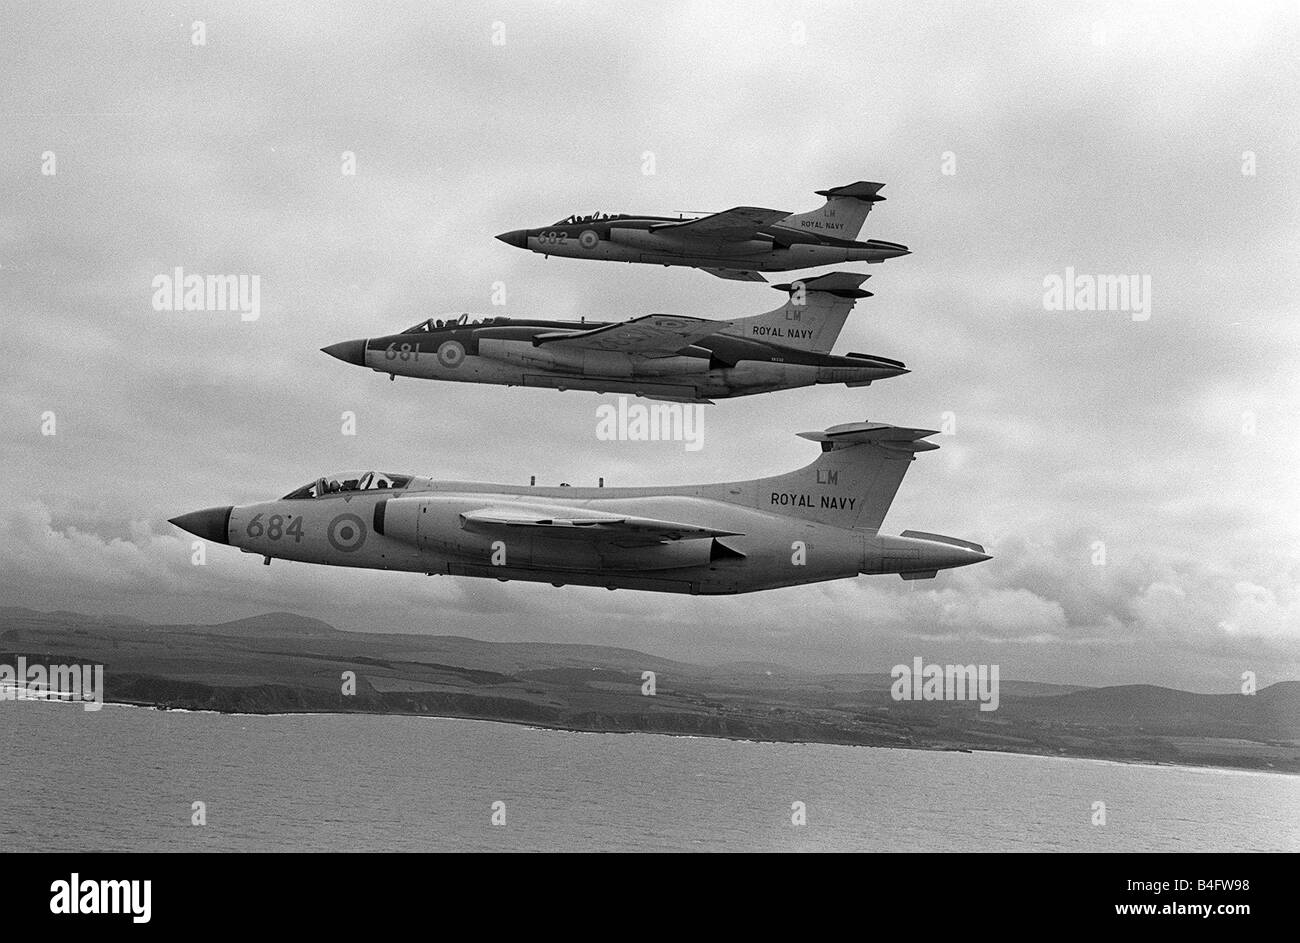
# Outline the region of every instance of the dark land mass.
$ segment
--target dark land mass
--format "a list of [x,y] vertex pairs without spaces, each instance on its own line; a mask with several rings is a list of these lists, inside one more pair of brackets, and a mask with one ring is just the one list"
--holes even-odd
[[[76,662],[105,665],[105,700],[164,708],[246,713],[353,712],[461,717],[596,732],[642,732],[757,740],[952,750],[990,750],[1138,762],[1216,766],[1300,773],[1300,681],[1277,683],[1251,696],[1198,694],[1145,685],[1094,688],[1001,680],[999,710],[982,712],[977,701],[894,701],[888,674],[822,674],[752,663],[700,667],[620,648],[542,643],[489,643],[461,637],[341,632],[317,620],[280,612],[216,625],[163,625],[16,609],[0,609],[0,663],[61,664]],[[656,695],[642,695],[643,671],[655,672]],[[356,672],[356,694],[342,694],[343,674]]]

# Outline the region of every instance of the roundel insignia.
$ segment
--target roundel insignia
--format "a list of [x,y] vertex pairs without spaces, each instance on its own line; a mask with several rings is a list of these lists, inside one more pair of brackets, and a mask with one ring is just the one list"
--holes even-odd
[[358,549],[364,544],[366,537],[366,525],[359,516],[349,513],[344,513],[335,517],[330,523],[327,530],[327,538],[330,545],[336,550],[346,553],[352,552]]
[[599,235],[593,230],[588,229],[581,233],[578,240],[581,247],[589,250],[595,248],[599,241]]
[[449,340],[440,345],[437,351],[437,358],[440,364],[446,367],[453,368],[458,367],[464,359],[465,351],[462,344],[453,340]]
[[684,328],[691,323],[681,319],[668,317],[668,318],[661,317],[656,320],[656,327],[668,330],[676,330]]

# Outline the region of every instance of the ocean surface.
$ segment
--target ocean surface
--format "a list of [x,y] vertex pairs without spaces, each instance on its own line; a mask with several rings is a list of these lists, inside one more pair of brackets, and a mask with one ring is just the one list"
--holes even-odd
[[[71,703],[0,702],[0,849],[8,851],[209,850],[419,851],[423,850],[1002,851],[1300,851],[1300,776],[988,753],[952,753],[822,745],[772,744],[640,734],[577,734],[478,721],[361,715],[231,715],[159,711],[111,704],[94,713]],[[194,802],[205,803],[206,825],[191,825]],[[791,824],[795,802],[804,803],[807,824]],[[1106,825],[1092,825],[1096,802],[1105,802]]]

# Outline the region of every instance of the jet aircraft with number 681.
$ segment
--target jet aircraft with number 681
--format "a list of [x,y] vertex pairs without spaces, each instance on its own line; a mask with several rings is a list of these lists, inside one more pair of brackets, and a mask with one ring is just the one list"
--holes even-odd
[[319,564],[489,578],[691,594],[736,594],[873,574],[897,573],[907,580],[934,578],[938,571],[990,559],[977,543],[909,529],[897,537],[880,534],[880,525],[915,454],[939,447],[923,440],[934,431],[856,421],[800,436],[819,443],[822,455],[800,470],[772,477],[715,484],[660,487],[580,488],[450,482],[375,472],[318,478],[279,499],[243,506],[219,506],[180,515],[170,522],[205,540],[228,544],[255,555]]
[[765,314],[725,321],[658,313],[615,323],[525,320],[500,317],[470,323],[467,314],[455,320],[428,320],[397,334],[341,342],[321,349],[337,359],[383,373],[428,379],[631,394],[675,402],[702,402],[817,384],[840,383],[854,388],[909,372],[899,361],[858,353],[831,355],[830,351],[857,300],[872,295],[860,288],[867,274],[833,273],[776,288],[790,293],[786,304]]

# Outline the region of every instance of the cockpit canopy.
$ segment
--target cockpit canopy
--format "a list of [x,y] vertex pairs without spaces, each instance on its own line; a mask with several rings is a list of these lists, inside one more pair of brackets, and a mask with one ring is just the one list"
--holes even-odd
[[619,217],[614,215],[601,213],[597,212],[589,215],[572,215],[556,222],[551,225],[569,225],[614,219]]
[[412,476],[367,471],[363,473],[343,473],[319,478],[284,496],[281,500],[313,499],[333,494],[367,491],[396,491],[406,488],[410,483]]
[[463,326],[479,326],[491,324],[506,320],[502,318],[489,318],[473,316],[467,313],[456,315],[446,315],[441,318],[428,318],[400,333],[407,334],[428,333],[441,329]]

